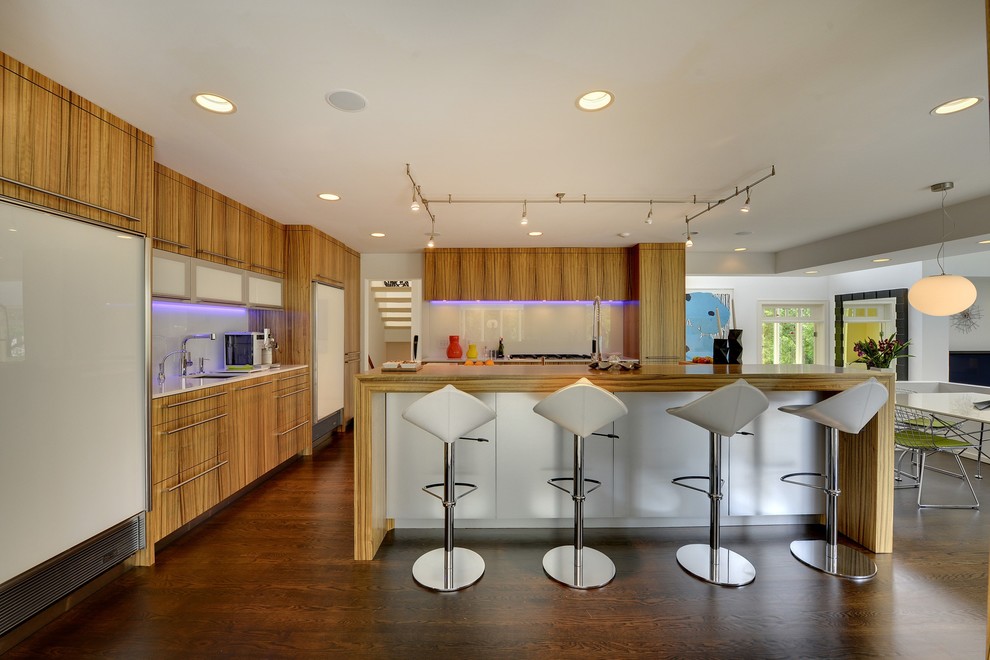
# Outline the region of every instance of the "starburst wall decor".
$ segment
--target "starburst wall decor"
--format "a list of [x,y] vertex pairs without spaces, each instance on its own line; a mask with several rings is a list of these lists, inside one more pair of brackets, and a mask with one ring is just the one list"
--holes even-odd
[[978,327],[983,315],[981,309],[978,305],[974,304],[968,308],[958,313],[954,314],[951,318],[953,327],[963,333],[968,334]]

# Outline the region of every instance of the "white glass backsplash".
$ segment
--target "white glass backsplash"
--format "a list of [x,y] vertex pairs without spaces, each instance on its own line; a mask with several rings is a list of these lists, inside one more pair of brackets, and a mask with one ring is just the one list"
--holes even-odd
[[[424,318],[423,359],[445,359],[449,335],[458,335],[465,353],[470,342],[476,344],[480,356],[486,348],[497,348],[500,337],[504,339],[505,353],[591,353],[593,307],[591,303],[451,303],[433,302],[424,304]],[[603,353],[621,353],[623,332],[623,303],[601,303],[602,317]]]
[[[199,357],[206,357],[205,371],[218,371],[223,369],[223,333],[249,331],[248,313],[246,308],[161,301],[152,302],[152,378],[157,375],[160,362],[167,353],[180,348],[183,337],[193,334],[216,333],[216,341],[205,339],[192,339],[187,344],[193,364],[191,371],[199,371]],[[170,376],[179,374],[180,356],[169,357],[165,372]]]

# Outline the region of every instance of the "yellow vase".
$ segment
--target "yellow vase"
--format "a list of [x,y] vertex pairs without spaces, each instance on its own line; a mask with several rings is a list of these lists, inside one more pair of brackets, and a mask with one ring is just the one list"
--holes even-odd
[[477,349],[475,344],[469,344],[466,356],[467,359],[477,359],[478,355]]

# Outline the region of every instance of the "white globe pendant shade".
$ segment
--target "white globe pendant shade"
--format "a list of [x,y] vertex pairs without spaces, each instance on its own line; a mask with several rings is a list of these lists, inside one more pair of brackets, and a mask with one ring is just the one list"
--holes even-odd
[[924,314],[935,316],[947,316],[958,313],[970,307],[975,301],[977,297],[977,291],[973,283],[964,277],[956,275],[949,275],[941,274],[922,278],[911,287],[908,294],[909,303],[916,309]]

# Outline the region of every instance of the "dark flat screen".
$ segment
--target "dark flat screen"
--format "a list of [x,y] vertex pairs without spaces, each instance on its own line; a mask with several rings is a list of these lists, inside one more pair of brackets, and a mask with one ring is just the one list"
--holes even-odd
[[962,351],[949,353],[949,378],[951,382],[979,385],[990,386],[990,351]]

